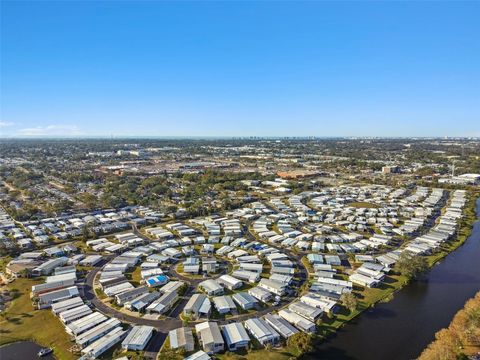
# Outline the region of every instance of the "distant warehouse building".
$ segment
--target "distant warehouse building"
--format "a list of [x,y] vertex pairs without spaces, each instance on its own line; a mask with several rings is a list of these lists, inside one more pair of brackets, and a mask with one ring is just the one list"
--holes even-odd
[[461,185],[479,185],[480,183],[480,174],[464,174],[460,175],[446,178],[442,178],[437,181],[440,183],[454,184]]

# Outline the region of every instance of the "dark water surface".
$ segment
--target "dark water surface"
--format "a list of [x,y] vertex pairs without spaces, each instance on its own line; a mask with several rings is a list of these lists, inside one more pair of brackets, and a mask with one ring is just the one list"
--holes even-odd
[[318,350],[312,358],[324,359],[373,360],[407,360],[417,358],[422,351],[434,338],[435,333],[440,329],[448,326],[456,312],[461,309],[466,301],[474,296],[480,289],[480,221],[480,197],[476,203],[477,221],[474,225],[472,233],[463,245],[434,266],[423,281],[413,283],[399,291],[391,302],[383,304],[377,304],[374,309],[364,313],[338,331],[338,335],[321,345]]
[[31,360],[35,359],[54,360],[53,353],[43,357],[39,358],[37,354],[42,347],[34,342],[29,342],[18,342],[10,344],[0,347],[0,360]]

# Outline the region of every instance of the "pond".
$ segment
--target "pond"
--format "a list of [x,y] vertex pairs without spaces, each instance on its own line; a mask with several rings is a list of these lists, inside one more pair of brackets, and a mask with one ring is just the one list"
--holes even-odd
[[53,355],[53,353],[43,357],[39,358],[37,354],[40,349],[43,347],[31,341],[27,341],[23,342],[17,342],[0,347],[0,360],[26,360],[37,359],[54,360],[55,358]]

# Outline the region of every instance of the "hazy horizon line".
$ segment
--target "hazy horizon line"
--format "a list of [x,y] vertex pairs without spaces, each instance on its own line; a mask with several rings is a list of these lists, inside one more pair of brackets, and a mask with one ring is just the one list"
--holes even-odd
[[267,136],[253,135],[238,136],[206,135],[201,136],[191,135],[122,135],[118,136],[112,135],[66,135],[50,136],[42,135],[36,136],[0,135],[0,140],[19,139],[19,140],[64,139],[84,140],[93,139],[118,140],[125,139],[154,139],[177,140],[246,140],[269,139],[356,139],[444,139],[480,139],[480,136],[392,136],[371,136],[367,135],[361,136],[347,136],[343,135],[321,136],[305,136],[300,135],[296,136],[278,135],[265,135]]

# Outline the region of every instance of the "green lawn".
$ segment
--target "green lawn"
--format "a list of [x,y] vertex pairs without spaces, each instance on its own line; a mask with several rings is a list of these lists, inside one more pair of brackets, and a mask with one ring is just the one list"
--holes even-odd
[[141,275],[141,267],[139,266],[135,268],[135,269],[131,274],[131,282],[132,282],[134,286],[138,287],[140,284],[142,280]]
[[348,206],[358,208],[378,208],[378,206],[374,204],[367,202],[351,202],[353,203],[349,203]]
[[243,359],[248,360],[288,360],[292,358],[295,358],[296,354],[295,352],[289,350],[288,347],[283,347],[285,348],[267,350],[267,349],[254,350],[249,352],[244,351],[240,351],[236,353],[227,352],[223,354],[216,354],[214,358],[221,360],[239,360]]
[[56,358],[60,360],[71,360],[79,358],[67,350],[74,345],[70,340],[62,324],[53,314],[50,310],[34,310],[30,298],[31,286],[42,281],[20,278],[7,286],[11,290],[18,289],[18,296],[9,305],[6,312],[6,318],[2,318],[0,322],[0,345],[23,340],[32,340],[41,345],[41,346],[52,347]]
[[309,262],[307,257],[305,256],[301,258],[301,261],[304,266],[306,269],[309,275],[315,274],[314,273],[314,269],[313,265]]

